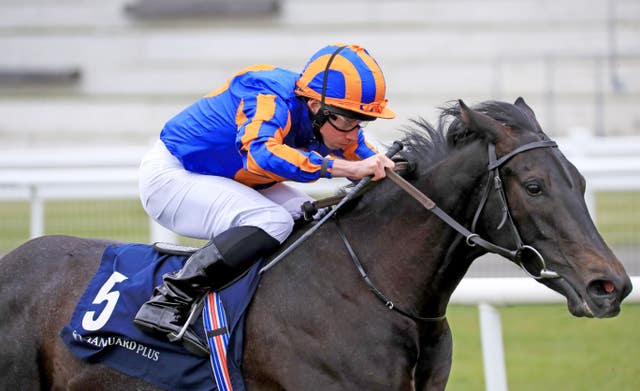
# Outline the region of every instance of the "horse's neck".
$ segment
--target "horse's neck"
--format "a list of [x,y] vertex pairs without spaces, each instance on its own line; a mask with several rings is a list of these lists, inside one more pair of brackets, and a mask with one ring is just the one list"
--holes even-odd
[[[349,236],[353,237],[359,252],[367,263],[371,276],[389,296],[401,298],[405,307],[410,306],[426,316],[442,314],[451,294],[475,257],[470,254],[467,246],[462,245],[461,236],[437,217],[421,207],[418,202],[397,188],[385,184],[384,188],[387,193],[395,192],[393,201],[369,213],[362,211],[349,220],[345,227]],[[480,187],[483,183],[486,164],[483,160],[483,151],[478,145],[462,154],[458,154],[438,164],[430,173],[414,185],[434,200],[438,206],[463,225],[468,226],[473,216],[473,209],[478,203]]]

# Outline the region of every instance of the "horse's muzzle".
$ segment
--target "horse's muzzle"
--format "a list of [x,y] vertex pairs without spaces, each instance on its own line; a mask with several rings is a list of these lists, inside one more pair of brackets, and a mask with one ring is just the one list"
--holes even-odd
[[600,278],[591,280],[584,289],[580,289],[563,277],[546,283],[555,290],[563,294],[567,299],[568,308],[572,315],[579,317],[603,318],[614,317],[619,314],[621,302],[631,291],[631,282],[628,276],[621,278],[610,276],[606,278]]
[[588,302],[594,316],[600,318],[616,316],[620,311],[620,305],[624,298],[631,293],[632,285],[629,277],[619,278],[608,276],[607,278],[593,279],[587,286],[586,291],[588,298]]

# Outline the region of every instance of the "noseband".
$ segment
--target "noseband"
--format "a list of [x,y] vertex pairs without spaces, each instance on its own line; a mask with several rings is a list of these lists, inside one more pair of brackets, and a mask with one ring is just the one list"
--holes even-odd
[[[467,229],[442,210],[429,198],[395,172],[388,170],[386,176],[422,203],[424,207],[437,216],[444,222],[465,237],[467,245],[473,247],[478,246],[491,253],[498,254],[515,262],[531,277],[538,280],[560,278],[557,273],[547,268],[544,258],[534,247],[524,244],[510,214],[499,170],[501,166],[516,155],[532,149],[558,147],[553,140],[543,140],[526,144],[497,159],[494,144],[488,144],[488,153],[489,159],[488,168],[489,176],[480,203],[475,213],[471,228],[471,230]],[[512,250],[487,241],[474,232],[478,221],[493,188],[497,194],[502,206],[502,218],[496,229],[501,229],[507,221],[517,248]]]

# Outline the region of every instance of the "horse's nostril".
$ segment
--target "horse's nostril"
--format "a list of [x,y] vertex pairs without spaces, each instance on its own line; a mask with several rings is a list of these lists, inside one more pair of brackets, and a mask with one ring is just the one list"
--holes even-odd
[[613,283],[609,281],[603,281],[602,283],[604,290],[608,293],[612,293],[615,289],[615,287]]
[[588,290],[591,295],[600,296],[607,296],[613,294],[615,291],[615,285],[611,281],[605,280],[594,280],[589,285]]

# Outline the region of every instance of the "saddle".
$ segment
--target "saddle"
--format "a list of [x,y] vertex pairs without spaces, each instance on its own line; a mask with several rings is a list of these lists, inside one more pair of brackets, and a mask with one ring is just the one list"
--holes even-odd
[[155,246],[138,244],[109,245],[105,250],[98,270],[80,299],[69,322],[60,333],[62,339],[75,356],[90,363],[101,363],[128,375],[139,378],[167,389],[178,390],[245,390],[241,369],[245,312],[257,288],[262,259],[255,263],[245,275],[233,284],[215,293],[208,294],[195,314],[192,328],[201,340],[206,341],[211,354],[207,357],[193,355],[181,345],[143,333],[132,322],[138,309],[152,293],[154,288],[162,282],[162,276],[181,268],[194,247],[159,244],[160,251],[156,251]]

